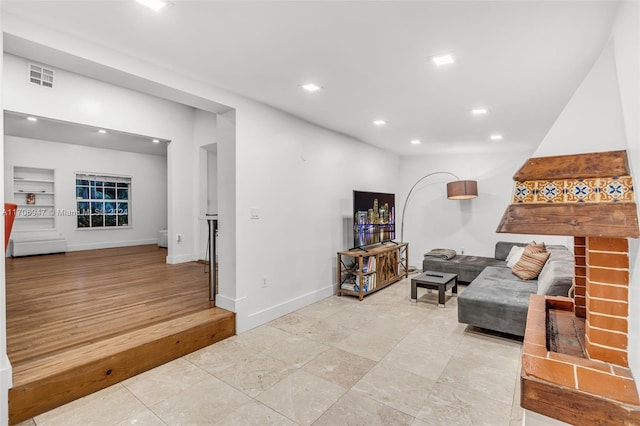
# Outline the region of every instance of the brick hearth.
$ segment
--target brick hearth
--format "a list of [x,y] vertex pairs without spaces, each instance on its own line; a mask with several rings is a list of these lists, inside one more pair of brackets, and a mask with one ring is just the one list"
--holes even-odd
[[630,369],[607,362],[548,350],[546,323],[550,310],[562,314],[573,315],[573,302],[570,298],[550,297],[542,295],[533,295],[530,300],[522,359],[521,398],[522,407],[571,424],[580,425],[599,425],[640,424],[640,400]]

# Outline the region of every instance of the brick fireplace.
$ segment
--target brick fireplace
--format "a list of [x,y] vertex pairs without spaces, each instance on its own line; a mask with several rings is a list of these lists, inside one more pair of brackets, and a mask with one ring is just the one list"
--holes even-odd
[[636,384],[629,368],[628,355],[629,272],[628,239],[640,236],[633,185],[625,151],[609,152],[550,157],[532,158],[516,173],[513,202],[507,209],[498,228],[498,232],[544,235],[572,236],[575,262],[574,294],[570,297],[531,296],[523,347],[521,381],[521,405],[526,409],[573,424],[640,424],[640,402]]
[[622,238],[608,238],[584,237],[586,256],[585,320],[585,352],[590,359],[596,359],[628,368],[627,344],[628,320],[628,296],[629,274],[628,241]]

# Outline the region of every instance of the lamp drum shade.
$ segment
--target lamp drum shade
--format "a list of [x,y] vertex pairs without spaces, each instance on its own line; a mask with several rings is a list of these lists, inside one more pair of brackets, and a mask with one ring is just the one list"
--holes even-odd
[[477,181],[471,180],[460,180],[447,183],[447,199],[458,200],[472,199],[478,197],[477,186]]

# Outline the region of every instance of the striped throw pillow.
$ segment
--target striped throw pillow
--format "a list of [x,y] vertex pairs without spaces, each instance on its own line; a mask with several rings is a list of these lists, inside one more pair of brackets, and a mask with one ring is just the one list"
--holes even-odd
[[525,250],[520,259],[512,268],[512,272],[519,278],[523,280],[528,280],[535,279],[541,271],[550,255],[548,252],[528,252]]
[[533,253],[538,252],[546,252],[546,246],[544,242],[540,243],[536,243],[536,241],[532,241],[532,242],[528,244],[525,248],[525,252]]

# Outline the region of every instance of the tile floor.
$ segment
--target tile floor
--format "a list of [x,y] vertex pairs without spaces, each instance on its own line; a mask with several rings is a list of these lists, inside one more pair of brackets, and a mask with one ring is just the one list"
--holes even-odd
[[409,302],[410,281],[406,279],[365,298],[361,303],[355,298],[333,296],[242,334],[210,346],[96,393],[36,417],[20,425],[234,425],[497,425],[514,426],[522,423],[523,410],[519,406],[518,376],[521,342],[486,333],[457,323],[457,299],[450,297],[444,309],[437,307],[437,294],[420,289],[418,303]]

